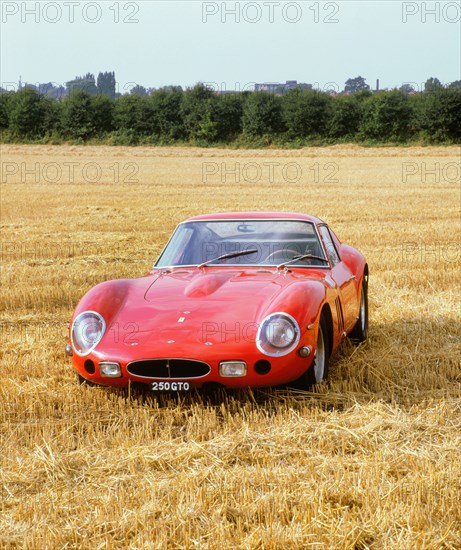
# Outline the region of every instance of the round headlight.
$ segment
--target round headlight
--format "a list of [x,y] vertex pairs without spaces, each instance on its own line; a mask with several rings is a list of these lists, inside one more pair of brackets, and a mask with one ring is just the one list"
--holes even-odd
[[79,356],[86,356],[94,349],[103,337],[106,327],[105,321],[99,313],[92,311],[85,311],[77,316],[73,323],[71,333],[71,340],[73,348]]
[[286,313],[274,313],[265,318],[259,328],[256,341],[258,349],[268,356],[279,356],[284,355],[292,351],[298,344],[300,337],[300,332],[298,324],[292,316]]
[[277,348],[285,348],[291,345],[296,336],[296,329],[292,322],[288,319],[282,317],[280,318],[272,318],[267,324],[265,330],[267,339],[270,344]]

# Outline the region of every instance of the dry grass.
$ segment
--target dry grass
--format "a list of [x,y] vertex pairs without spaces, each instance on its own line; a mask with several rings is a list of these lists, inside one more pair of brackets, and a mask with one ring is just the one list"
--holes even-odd
[[[363,149],[359,147],[337,147],[292,151],[249,151],[141,148],[2,146],[1,227],[1,338],[0,411],[1,415],[0,548],[171,548],[454,549],[461,548],[461,516],[460,213],[459,148]],[[89,287],[102,280],[146,273],[176,223],[190,215],[214,210],[302,210],[326,219],[342,239],[366,253],[370,268],[371,329],[369,342],[357,349],[346,343],[334,360],[330,381],[312,394],[271,391],[224,395],[214,401],[198,395],[173,398],[135,396],[107,389],[77,387],[69,362],[64,355],[66,323],[76,302]],[[241,179],[220,177],[224,168],[237,170]],[[97,170],[96,163],[102,173],[99,182],[87,183]],[[293,162],[302,170],[299,181],[294,181]],[[68,163],[74,163],[74,182],[68,179]],[[267,162],[278,162],[270,179]],[[34,169],[37,162],[40,178],[23,172]],[[53,168],[64,174],[53,184]]]

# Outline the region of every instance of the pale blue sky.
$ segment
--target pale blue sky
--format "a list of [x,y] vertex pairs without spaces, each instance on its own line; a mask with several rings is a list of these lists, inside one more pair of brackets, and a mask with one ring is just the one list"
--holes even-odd
[[[413,2],[371,0],[324,2],[305,1],[213,2],[167,0],[54,2],[27,2],[2,0],[0,85],[9,88],[20,79],[32,83],[52,81],[61,84],[83,73],[115,70],[120,92],[136,83],[154,87],[170,84],[191,85],[199,81],[212,82],[227,89],[244,88],[255,82],[284,82],[288,79],[311,83],[322,89],[330,81],[341,90],[347,78],[362,75],[373,88],[378,77],[382,87],[394,87],[410,81],[420,86],[429,76],[435,76],[445,83],[461,78],[461,1]],[[240,21],[229,11],[235,7]]]

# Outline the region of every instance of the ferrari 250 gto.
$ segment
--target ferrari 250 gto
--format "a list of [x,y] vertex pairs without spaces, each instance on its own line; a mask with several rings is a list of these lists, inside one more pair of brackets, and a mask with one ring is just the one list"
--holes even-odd
[[69,324],[69,342],[65,350],[72,359],[79,381],[111,386],[125,387],[135,383],[147,385],[154,391],[185,392],[204,387],[242,388],[292,384],[306,388],[327,378],[331,355],[347,336],[357,343],[366,340],[368,328],[368,267],[364,256],[350,245],[342,244],[326,223],[313,216],[282,212],[248,212],[202,215],[188,219],[177,227],[150,273],[138,278],[106,281],[92,288],[79,302]]

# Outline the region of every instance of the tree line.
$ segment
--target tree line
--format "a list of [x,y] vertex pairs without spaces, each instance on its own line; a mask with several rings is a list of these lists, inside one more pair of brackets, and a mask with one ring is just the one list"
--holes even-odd
[[76,89],[60,101],[53,100],[30,86],[15,92],[0,93],[0,133],[3,142],[83,143],[96,142],[119,145],[187,143],[206,146],[222,144],[234,144],[238,146],[293,145],[346,142],[368,143],[459,143],[461,139],[461,88],[437,86],[422,93],[412,94],[403,89],[375,92],[365,89],[353,93],[334,96],[324,92],[294,88],[281,95],[264,92],[250,92],[218,94],[201,83],[187,90],[173,86],[153,91],[147,95],[134,93],[115,98],[108,94]]

